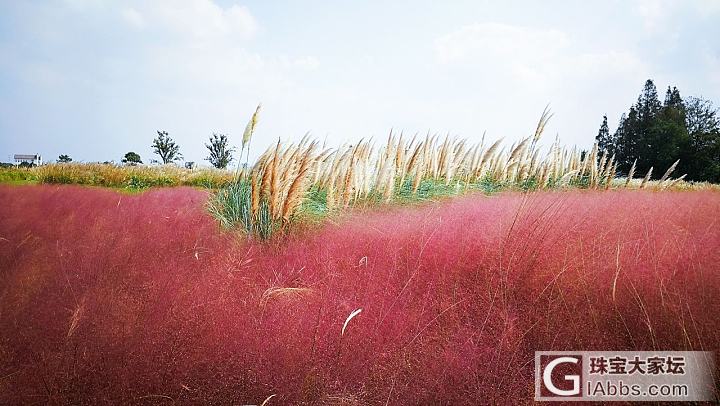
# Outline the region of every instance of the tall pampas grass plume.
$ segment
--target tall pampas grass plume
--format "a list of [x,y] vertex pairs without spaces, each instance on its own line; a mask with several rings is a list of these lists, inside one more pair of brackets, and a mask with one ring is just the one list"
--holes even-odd
[[248,123],[243,134],[242,143],[243,150],[251,140],[253,134],[257,125],[259,112],[261,108],[261,104],[258,104],[256,109]]
[[675,169],[679,163],[680,161],[679,159],[672,164],[664,174],[659,181],[659,184],[662,185],[662,183],[666,180],[667,180],[670,175]]
[[627,187],[629,185],[633,178],[635,172],[637,161],[637,159],[635,159],[631,168],[628,174],[627,179],[625,185]]
[[650,179],[652,174],[653,168],[651,166],[646,175],[643,179],[641,183],[639,188],[642,189],[644,188],[647,183]]

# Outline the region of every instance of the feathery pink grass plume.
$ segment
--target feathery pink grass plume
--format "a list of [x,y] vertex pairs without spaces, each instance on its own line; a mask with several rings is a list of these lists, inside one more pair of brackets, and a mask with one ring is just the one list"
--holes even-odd
[[[379,209],[351,214],[336,223],[266,243],[239,241],[223,231],[203,209],[208,194],[194,189],[164,189],[131,196],[111,191],[76,187],[0,187],[0,403],[109,404],[125,403],[320,404],[529,404],[533,395],[533,351],[541,350],[593,349],[602,350],[720,350],[717,314],[720,304],[720,229],[716,223],[720,197],[717,192],[583,191],[467,197],[415,207]],[[348,321],[347,330],[339,337],[337,327]],[[362,317],[347,318],[361,307]]]

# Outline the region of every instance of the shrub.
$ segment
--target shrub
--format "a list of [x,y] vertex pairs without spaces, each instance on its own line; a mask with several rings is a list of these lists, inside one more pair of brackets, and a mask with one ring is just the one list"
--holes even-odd
[[142,164],[142,161],[140,155],[136,153],[131,151],[132,152],[127,152],[122,159],[121,162],[128,165],[133,165]]

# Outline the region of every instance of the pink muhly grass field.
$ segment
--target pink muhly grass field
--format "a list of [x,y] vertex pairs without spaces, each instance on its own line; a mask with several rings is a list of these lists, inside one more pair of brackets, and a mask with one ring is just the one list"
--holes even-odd
[[[472,196],[412,207],[389,207],[342,217],[339,221],[263,244],[248,242],[222,230],[204,208],[208,193],[188,188],[159,189],[131,196],[109,190],[62,186],[0,187],[0,404],[172,404],[259,404],[274,394],[267,404],[530,404],[533,397],[534,350],[720,350],[720,194],[713,192],[574,191]],[[347,317],[357,309],[361,310],[340,334]]]

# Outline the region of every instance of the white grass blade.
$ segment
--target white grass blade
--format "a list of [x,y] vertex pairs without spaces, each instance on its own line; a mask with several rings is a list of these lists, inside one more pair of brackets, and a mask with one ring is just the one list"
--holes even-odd
[[341,332],[341,336],[343,336],[347,326],[351,319],[352,319],[359,314],[362,310],[362,308],[358,308],[349,315],[344,324]]
[[261,405],[262,406],[266,406],[271,398],[275,397],[276,395],[277,394],[273,394],[271,395],[265,399]]

